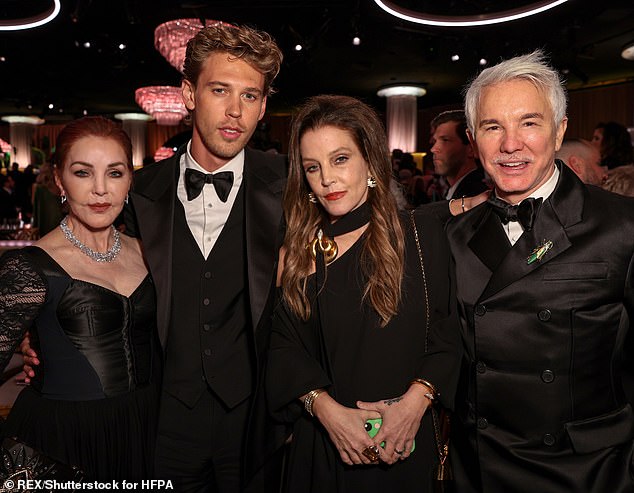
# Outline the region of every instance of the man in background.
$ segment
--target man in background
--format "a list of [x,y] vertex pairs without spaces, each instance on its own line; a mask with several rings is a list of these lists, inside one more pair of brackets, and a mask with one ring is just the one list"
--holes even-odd
[[607,177],[606,171],[600,166],[601,157],[597,148],[588,141],[583,139],[566,139],[559,150],[556,154],[556,158],[562,161],[586,184],[601,186]]
[[449,188],[444,198],[448,200],[457,198],[474,196],[489,189],[484,180],[484,173],[477,163],[474,151],[468,139],[466,131],[467,126],[464,111],[460,110],[452,110],[440,113],[431,121],[431,131],[432,135],[430,141],[435,173],[445,179]]

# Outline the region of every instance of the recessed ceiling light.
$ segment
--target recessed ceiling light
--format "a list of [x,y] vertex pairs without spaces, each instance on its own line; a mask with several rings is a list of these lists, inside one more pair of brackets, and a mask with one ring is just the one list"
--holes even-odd
[[121,50],[125,50],[126,48],[126,44],[122,43],[118,45],[118,48]]
[[87,41],[83,43],[83,47],[85,48],[89,48],[91,47],[91,43],[88,41]]
[[627,60],[634,61],[634,41],[632,41],[624,46],[621,53],[622,58],[626,59]]
[[359,37],[357,36],[355,36],[352,41],[353,45],[358,46],[360,45],[361,41]]
[[488,63],[486,59],[485,58],[481,58],[479,61],[479,64],[482,66],[486,65]]
[[460,58],[458,54],[455,54],[451,56],[451,60],[454,62],[459,61]]
[[466,16],[442,16],[429,14],[415,11],[400,7],[394,2],[387,0],[374,0],[377,5],[390,14],[397,17],[411,22],[433,26],[452,27],[465,27],[486,25],[507,22],[534,15],[555,7],[566,2],[568,0],[557,0],[553,1],[545,0],[535,2],[519,8],[485,14]]
[[304,48],[303,47],[301,44],[297,44],[294,49],[299,52],[300,51]]
[[54,104],[52,103],[51,102],[48,106],[49,109],[53,109],[54,108]]

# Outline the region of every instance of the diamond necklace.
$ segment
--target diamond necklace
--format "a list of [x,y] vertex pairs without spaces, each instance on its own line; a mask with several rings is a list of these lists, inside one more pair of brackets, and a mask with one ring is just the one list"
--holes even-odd
[[107,252],[103,253],[95,251],[81,242],[72,232],[68,226],[68,216],[65,216],[61,222],[60,227],[66,239],[86,255],[96,262],[112,262],[118,255],[121,249],[120,232],[112,225],[111,228],[113,232],[114,241],[112,247]]

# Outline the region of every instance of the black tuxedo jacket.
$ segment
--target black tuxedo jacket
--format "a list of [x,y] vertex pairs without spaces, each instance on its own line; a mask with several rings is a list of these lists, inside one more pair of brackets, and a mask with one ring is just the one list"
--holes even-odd
[[466,174],[457,187],[452,197],[453,198],[458,199],[464,196],[471,197],[479,194],[490,188],[487,185],[484,181],[484,172],[480,167]]
[[[268,323],[271,309],[270,302],[275,284],[278,250],[283,239],[282,212],[281,201],[286,178],[286,158],[282,155],[274,155],[246,148],[243,181],[245,197],[245,223],[248,283],[248,295],[254,332],[263,323]],[[157,322],[161,345],[166,346],[170,317],[172,280],[173,231],[180,157],[185,150],[184,145],[178,153],[170,158],[143,168],[135,174],[134,189],[130,193],[130,205],[126,210],[126,232],[141,239],[145,258],[156,286],[158,311]]]
[[[487,202],[449,221],[447,228],[450,246],[456,262],[458,301],[466,353],[457,400],[457,417],[454,421],[454,465],[459,491],[560,493],[566,491],[592,493],[634,492],[633,461],[634,413],[624,397],[622,385],[622,361],[634,358],[634,352],[628,345],[634,323],[634,200],[584,185],[566,166],[559,162],[560,178],[552,195],[542,205],[532,231],[524,233],[512,248],[499,221]],[[527,261],[533,250],[551,241],[552,245],[539,261]]]

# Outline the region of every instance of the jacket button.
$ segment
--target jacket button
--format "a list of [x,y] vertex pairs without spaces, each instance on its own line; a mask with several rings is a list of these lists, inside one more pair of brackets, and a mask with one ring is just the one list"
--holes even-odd
[[550,320],[551,318],[551,311],[547,309],[543,309],[545,310],[541,310],[538,314],[538,319],[541,321],[545,322]]
[[210,324],[203,324],[203,327],[204,331],[208,332],[210,329]]
[[544,445],[549,446],[549,447],[554,445],[556,441],[555,436],[549,433],[546,433],[543,437],[543,441]]
[[479,304],[475,307],[475,314],[479,316],[483,316],[486,312],[487,310],[485,305]]
[[477,419],[477,427],[480,429],[486,429],[488,426],[488,422],[486,418],[481,417]]
[[541,375],[541,379],[546,383],[550,383],[554,381],[555,377],[554,373],[550,370],[544,370]]
[[204,349],[204,352],[205,356],[211,356],[212,352],[211,349],[207,348],[208,349]]
[[484,362],[480,361],[478,361],[476,365],[476,371],[481,374],[486,372],[486,366]]
[[204,298],[203,300],[203,304],[206,306],[207,306],[211,303],[210,302],[209,298]]
[[204,271],[204,277],[205,279],[209,279],[213,276],[212,275],[210,271],[206,271],[205,273]]

